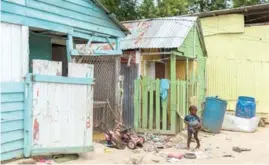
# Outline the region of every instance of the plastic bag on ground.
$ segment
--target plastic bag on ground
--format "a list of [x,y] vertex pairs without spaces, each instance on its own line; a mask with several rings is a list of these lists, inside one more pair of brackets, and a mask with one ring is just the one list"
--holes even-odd
[[222,130],[234,131],[241,132],[245,132],[250,133],[255,132],[256,128],[257,129],[260,119],[259,117],[254,117],[249,119],[237,117],[233,115],[227,114],[226,114],[224,118],[224,121],[222,126]]

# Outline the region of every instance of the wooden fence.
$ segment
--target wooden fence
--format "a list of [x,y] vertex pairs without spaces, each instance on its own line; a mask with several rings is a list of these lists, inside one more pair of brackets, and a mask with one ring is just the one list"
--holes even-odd
[[135,94],[134,98],[135,110],[135,119],[134,123],[135,129],[139,132],[148,132],[164,134],[174,134],[180,131],[183,127],[183,119],[187,112],[187,88],[186,81],[170,81],[170,89],[168,92],[168,96],[166,100],[162,100],[160,94],[160,80],[150,79],[137,79],[135,82]]

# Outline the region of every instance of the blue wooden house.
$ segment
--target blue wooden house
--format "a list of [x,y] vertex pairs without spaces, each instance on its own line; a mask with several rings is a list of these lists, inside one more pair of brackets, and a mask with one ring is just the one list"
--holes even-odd
[[117,43],[111,50],[104,51],[96,50],[92,50],[90,55],[118,55],[122,54],[119,46],[120,42],[120,38],[125,36],[129,32],[124,26],[119,23],[113,14],[106,9],[96,0],[1,0],[1,53],[0,57],[1,65],[1,145],[1,161],[16,158],[55,153],[71,153],[88,152],[93,150],[92,141],[92,108],[93,100],[92,100],[94,77],[93,76],[93,66],[88,64],[79,64],[72,61],[72,57],[78,55],[84,55],[74,48],[76,44],[109,43]]

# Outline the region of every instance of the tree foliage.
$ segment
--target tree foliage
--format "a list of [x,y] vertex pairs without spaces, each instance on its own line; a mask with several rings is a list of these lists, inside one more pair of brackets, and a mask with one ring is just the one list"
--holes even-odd
[[154,0],[144,0],[142,4],[139,6],[138,10],[139,14],[141,17],[142,18],[153,18],[157,17],[157,9],[154,3]]
[[233,3],[234,7],[239,7],[252,5],[264,3],[269,1],[267,0],[233,0]]
[[269,0],[99,0],[105,6],[112,12],[115,14],[120,21],[131,20],[142,18],[151,18],[160,17],[177,16],[192,13],[202,12],[215,10],[219,10],[234,7],[238,7],[252,5],[261,3],[268,2]]
[[137,5],[137,1],[135,0],[100,0],[100,1],[107,9],[115,14],[120,21],[133,20],[138,18]]

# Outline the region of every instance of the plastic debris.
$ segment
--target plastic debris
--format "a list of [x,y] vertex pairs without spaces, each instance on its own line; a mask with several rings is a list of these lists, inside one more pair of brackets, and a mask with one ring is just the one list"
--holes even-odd
[[239,153],[246,151],[251,151],[251,149],[243,148],[237,147],[233,147],[232,150]]

